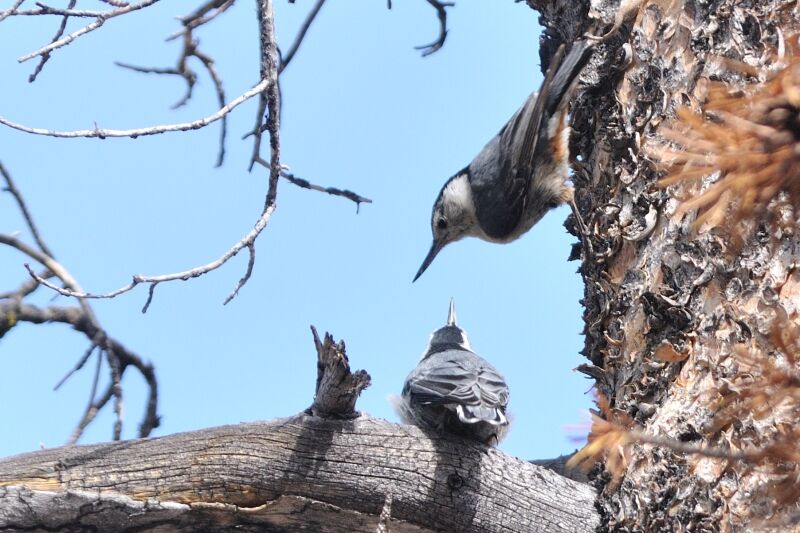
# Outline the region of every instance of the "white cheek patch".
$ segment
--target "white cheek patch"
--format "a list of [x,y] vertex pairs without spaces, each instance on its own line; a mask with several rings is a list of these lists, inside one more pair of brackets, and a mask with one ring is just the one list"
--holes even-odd
[[472,196],[472,192],[466,175],[460,175],[448,183],[445,190],[445,199],[459,211],[468,213],[474,216],[474,204]]

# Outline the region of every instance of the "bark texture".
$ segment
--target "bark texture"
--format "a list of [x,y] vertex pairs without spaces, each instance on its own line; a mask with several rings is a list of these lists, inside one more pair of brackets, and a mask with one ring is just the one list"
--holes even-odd
[[320,341],[316,330],[312,325],[311,329],[317,353],[317,377],[315,398],[309,412],[315,416],[349,418],[357,416],[355,409],[356,400],[362,391],[369,386],[371,379],[368,373],[363,370],[359,370],[354,373],[350,371],[349,361],[346,354],[344,341],[335,342],[330,334],[325,334],[324,341]]
[[[740,371],[734,351],[745,344],[766,356],[776,351],[768,339],[776,317],[790,316],[800,308],[797,234],[758,230],[739,252],[733,249],[725,228],[703,228],[699,233],[691,230],[696,213],[678,214],[676,197],[687,190],[657,187],[658,172],[644,154],[645,146],[677,106],[690,104],[701,109],[708,77],[742,84],[742,78],[721,67],[721,56],[761,68],[772,62],[781,37],[796,30],[795,4],[777,0],[741,1],[650,0],[645,2],[632,25],[599,49],[584,77],[587,87],[581,94],[573,114],[573,154],[581,160],[575,177],[577,202],[592,233],[592,250],[584,249],[586,341],[583,354],[591,361],[581,369],[596,379],[598,391],[608,398],[612,409],[624,413],[648,433],[681,442],[727,449],[763,444],[780,424],[795,424],[779,412],[769,413],[765,420],[744,419],[720,428],[715,424],[713,402],[728,381]],[[664,447],[634,446],[620,487],[609,484],[607,475],[597,477],[603,529],[622,531],[688,531],[741,530],[753,527],[753,509],[769,519],[797,513],[794,505],[781,506],[758,495],[770,476],[738,462],[673,453]],[[611,22],[614,2],[595,0],[589,14]],[[581,26],[582,20],[544,19],[554,27]],[[568,35],[573,32],[561,29],[555,34]]]
[[324,419],[304,414],[286,419],[216,428],[152,439],[50,449],[0,460],[0,529],[59,528],[76,531],[94,528],[110,531],[201,529],[258,531],[374,532],[387,495],[392,494],[390,529],[393,533],[429,531],[470,532],[593,531],[599,522],[593,507],[594,489],[492,449],[464,441],[427,435],[415,427],[398,425],[364,416],[349,420]]

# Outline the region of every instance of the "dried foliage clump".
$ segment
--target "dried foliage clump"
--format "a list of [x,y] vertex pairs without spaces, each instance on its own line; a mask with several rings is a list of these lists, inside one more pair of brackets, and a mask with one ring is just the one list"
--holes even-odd
[[[796,315],[775,318],[768,340],[774,351],[766,352],[740,347],[735,353],[738,366],[738,373],[729,380],[721,381],[708,399],[709,409],[716,413],[710,426],[704,429],[708,436],[719,443],[715,446],[690,444],[675,439],[650,434],[635,426],[631,418],[625,413],[610,407],[608,400],[602,396],[598,398],[599,413],[594,414],[587,445],[573,456],[568,463],[568,467],[588,470],[595,462],[604,461],[605,470],[612,476],[611,488],[616,487],[627,469],[631,445],[644,444],[661,447],[679,453],[718,458],[733,462],[744,462],[751,473],[756,472],[766,480],[756,498],[764,498],[782,505],[796,503],[800,498],[800,426],[783,422],[774,422],[773,417],[779,412],[783,421],[800,419],[800,324]],[[746,442],[731,437],[730,426],[744,424],[761,426],[757,439],[751,433]],[[800,522],[800,509],[795,517]]]
[[606,471],[612,475],[612,485],[616,486],[626,469],[628,462],[628,446],[632,442],[634,434],[631,430],[634,424],[630,416],[621,411],[611,408],[608,400],[602,393],[597,393],[597,404],[599,411],[592,413],[592,420],[587,445],[572,456],[567,463],[567,468],[577,468],[587,472],[597,461],[603,460]]
[[[736,90],[722,82],[709,82],[707,99],[702,114],[688,107],[677,110],[677,117],[660,133],[671,145],[659,144],[649,150],[649,154],[668,174],[659,182],[663,186],[681,183],[694,184],[717,177],[714,183],[681,204],[679,214],[695,209],[700,211],[694,226],[719,226],[729,217],[734,236],[746,237],[747,221],[759,221],[766,213],[772,225],[780,225],[782,217],[769,210],[774,201],[794,208],[791,216],[794,226],[800,205],[800,58],[796,45],[788,48],[775,62],[786,66],[766,76],[766,81]],[[746,75],[763,75],[758,70],[746,65],[725,61],[728,68]],[[786,41],[796,44],[797,36]]]
[[[794,423],[786,422],[800,420],[800,365],[797,360],[800,353],[800,326],[797,315],[783,315],[774,321],[769,340],[775,352],[765,353],[742,347],[736,353],[739,370],[735,378],[718,390],[719,395],[714,404],[717,413],[712,431],[726,433],[726,429],[732,425],[746,423],[756,424],[763,428],[759,436],[760,441],[750,443],[750,449],[740,442],[731,443],[732,448],[737,447],[743,451],[739,455],[768,480],[757,497],[767,498],[782,506],[800,501],[800,428]],[[778,414],[783,422],[775,422],[773,418]],[[800,508],[793,518],[800,521]]]

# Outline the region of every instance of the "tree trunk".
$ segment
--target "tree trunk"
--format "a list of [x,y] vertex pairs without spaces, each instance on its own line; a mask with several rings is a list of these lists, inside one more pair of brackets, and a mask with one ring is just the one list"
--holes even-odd
[[[744,85],[742,73],[725,67],[721,57],[747,64],[755,74],[774,62],[782,40],[796,32],[794,4],[777,0],[735,1],[656,0],[644,3],[630,27],[601,46],[584,78],[591,85],[581,95],[573,114],[573,154],[581,158],[575,179],[577,202],[592,232],[591,250],[584,246],[586,340],[584,354],[591,362],[582,369],[597,380],[597,391],[609,401],[604,416],[627,420],[645,435],[677,444],[672,447],[638,443],[627,450],[620,483],[606,475],[597,477],[603,529],[627,531],[684,531],[741,530],[766,519],[786,525],[798,517],[793,505],[784,505],[764,488],[784,477],[730,457],[679,453],[679,447],[735,452],[750,447],[766,446],[781,424],[797,424],[792,410],[742,414],[742,419],[719,421],[719,400],[731,392],[731,384],[749,370],[736,355],[744,346],[762,358],[771,358],[777,350],[772,339],[773,326],[800,309],[797,231],[778,231],[755,220],[743,246],[736,243],[728,226],[707,224],[694,232],[695,211],[682,212],[677,198],[698,193],[687,184],[668,188],[658,186],[658,151],[648,149],[660,127],[684,104],[702,109],[710,77]],[[592,13],[610,13],[610,1],[593,1]]]
[[230,530],[342,532],[375,532],[387,495],[391,495],[389,528],[393,533],[430,531],[467,532],[592,532],[598,523],[592,488],[493,449],[457,439],[428,436],[416,427],[397,425],[363,415],[353,420],[336,420],[300,415],[276,421],[228,426],[152,439],[49,449],[0,460],[0,529],[60,528],[77,531],[92,527],[104,531],[178,530]]

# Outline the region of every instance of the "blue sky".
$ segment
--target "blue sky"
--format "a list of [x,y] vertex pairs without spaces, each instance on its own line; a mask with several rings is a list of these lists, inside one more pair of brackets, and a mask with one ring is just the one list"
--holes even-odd
[[[147,288],[92,305],[109,334],[155,365],[159,380],[161,425],[155,435],[294,414],[311,404],[315,379],[315,356],[309,324],[345,340],[352,367],[366,369],[374,380],[358,402],[358,409],[396,422],[386,397],[397,392],[424,349],[430,332],[444,324],[451,296],[475,350],[504,373],[510,386],[514,426],[501,449],[524,458],[546,458],[576,449],[565,426],[586,421],[590,383],[571,369],[581,363],[581,284],[577,262],[566,262],[574,238],[561,227],[569,209],[559,207],[520,240],[503,246],[470,239],[448,246],[415,285],[410,282],[430,246],[430,209],[443,182],[472,158],[539,83],[536,13],[515,2],[460,2],[449,10],[449,35],[444,49],[425,59],[412,47],[433,41],[439,27],[433,10],[422,0],[395,2],[391,12],[382,1],[327,2],[283,78],[282,157],[296,175],[321,185],[348,188],[374,200],[357,214],[352,202],[280,183],[277,211],[258,242],[254,276],[231,304],[221,305],[246,268],[244,254],[204,278],[160,285],[148,314],[140,314]],[[182,270],[213,260],[250,229],[260,213],[266,188],[266,171],[246,172],[252,143],[240,140],[254,122],[255,99],[237,109],[230,118],[226,164],[215,169],[218,128],[138,139],[76,140],[36,137],[0,128],[0,159],[14,176],[54,254],[90,292],[104,292],[126,284],[132,274],[159,274]],[[26,82],[34,63],[17,64],[16,58],[48,42],[58,22],[41,18],[7,19],[0,24],[0,115],[28,125],[58,129],[128,128],[191,120],[215,111],[213,85],[197,64],[200,80],[190,105],[173,112],[168,107],[183,95],[182,80],[119,70],[113,61],[152,66],[173,66],[180,45],[163,39],[179,27],[174,16],[187,14],[173,2],[163,2],[135,14],[116,19],[55,53],[35,84]],[[92,364],[55,392],[51,388],[75,363],[87,346],[85,338],[62,325],[20,325],[0,341],[0,422],[4,428],[0,456],[64,444],[88,400]],[[257,33],[253,2],[243,0],[198,35],[202,50],[215,57],[229,100],[258,82]],[[125,439],[134,437],[145,406],[142,378],[130,370],[125,377]],[[276,2],[278,41],[286,50],[312,2]],[[16,287],[26,276],[21,255],[0,247],[0,291]],[[0,232],[29,236],[9,194],[0,195]],[[113,417],[108,407],[85,433],[82,443],[109,440]],[[40,288],[35,303],[71,303]]]

